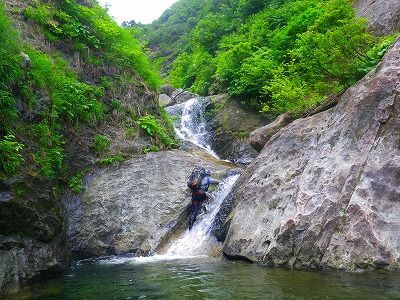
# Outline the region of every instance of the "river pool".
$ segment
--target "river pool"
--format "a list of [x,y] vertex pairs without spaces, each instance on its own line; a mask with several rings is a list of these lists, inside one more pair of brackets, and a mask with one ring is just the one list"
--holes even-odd
[[400,299],[400,274],[381,271],[357,274],[335,271],[299,271],[270,268],[264,268],[255,264],[221,259],[199,258],[193,259],[166,259],[157,256],[153,258],[146,258],[112,257],[78,262],[73,267],[70,273],[62,277],[40,282],[32,286],[28,290],[9,298],[13,299],[319,299]]

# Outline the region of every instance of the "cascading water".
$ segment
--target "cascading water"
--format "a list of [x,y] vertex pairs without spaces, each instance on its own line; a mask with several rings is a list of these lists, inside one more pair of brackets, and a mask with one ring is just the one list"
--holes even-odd
[[[211,229],[210,227],[218,211],[220,206],[239,176],[235,174],[221,181],[217,189],[210,194],[211,201],[206,207],[206,212],[200,214],[193,228],[190,232],[186,231],[180,238],[171,244],[165,253],[161,253],[148,257],[134,258],[135,261],[144,261],[165,260],[181,258],[204,257],[209,257],[210,255],[218,245],[216,238],[210,234]],[[179,139],[193,143],[214,157],[219,159],[207,142],[208,133],[206,131],[205,108],[208,98],[193,98],[184,103],[175,105],[167,108],[167,112],[172,118],[179,119],[175,124],[175,129]],[[121,258],[117,258],[115,263],[120,262]]]
[[228,194],[231,188],[240,175],[232,175],[222,182],[216,191],[212,193],[212,200],[206,208],[207,210],[197,221],[191,231],[186,231],[181,238],[173,243],[165,253],[166,256],[177,257],[196,257],[201,256],[205,257],[209,256],[217,242],[215,238],[210,234],[212,221],[213,221],[223,201]]
[[228,176],[225,180],[221,181],[217,189],[210,194],[212,200],[210,202],[206,207],[207,210],[198,217],[196,222],[191,231],[187,231],[177,240],[171,243],[165,252],[148,257],[139,257],[129,258],[125,257],[107,258],[103,262],[107,264],[119,264],[128,261],[139,263],[142,263],[154,261],[161,261],[179,259],[204,258],[212,256],[213,252],[219,252],[219,244],[214,236],[211,235],[211,225],[223,201],[240,175],[238,174]]
[[[199,216],[192,230],[185,232],[181,238],[173,243],[162,256],[164,258],[173,258],[208,257],[217,243],[215,237],[210,235],[210,225],[218,212],[220,206],[239,176],[237,174],[229,177],[221,182],[217,189],[210,195],[212,200],[206,207],[206,212]],[[166,108],[171,117],[180,116],[180,121],[175,124],[175,129],[178,136],[181,140],[188,141],[196,145],[216,158],[220,159],[211,148],[207,141],[208,134],[206,130],[205,109],[208,98],[193,98],[184,103]]]
[[218,159],[219,159],[218,155],[213,151],[208,143],[208,134],[206,130],[205,107],[207,103],[208,98],[192,98],[186,102],[165,108],[171,117],[180,117],[178,121],[174,124],[176,133],[179,139],[185,141],[191,142],[211,155]]

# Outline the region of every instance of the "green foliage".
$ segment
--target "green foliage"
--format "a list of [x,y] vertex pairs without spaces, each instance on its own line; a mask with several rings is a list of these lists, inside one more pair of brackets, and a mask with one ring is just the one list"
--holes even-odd
[[138,123],[139,127],[145,131],[149,135],[152,137],[156,138],[156,140],[162,143],[168,147],[169,146],[170,146],[175,142],[173,137],[172,139],[164,125],[162,125],[161,121],[156,118],[156,117],[149,115],[138,119],[136,122]]
[[20,166],[23,161],[22,155],[20,153],[24,145],[16,141],[15,140],[15,136],[11,135],[6,135],[8,136],[4,136],[2,140],[0,140],[0,171],[7,176],[11,176],[17,173]]
[[213,61],[213,57],[208,52],[204,52],[200,47],[197,52],[194,53],[190,56],[184,53],[177,58],[174,63],[174,68],[170,75],[170,79],[171,83],[175,86],[179,86],[185,88],[190,87],[193,92],[200,94],[206,94],[210,88],[213,82],[213,78],[212,77],[216,69],[215,65]]
[[246,105],[267,111],[283,112],[287,110],[300,110],[316,104],[332,94],[354,83],[372,69],[378,63],[389,44],[393,41],[393,37],[381,38],[374,37],[367,30],[366,19],[357,19],[350,0],[240,0],[227,2],[215,0],[207,3],[213,3],[217,6],[214,10],[204,7],[197,25],[191,29],[190,38],[183,51],[173,63],[169,78],[173,85],[187,88],[191,91],[204,95],[211,93],[227,91],[231,95],[236,95],[248,100]]
[[[64,156],[65,141],[63,135],[77,133],[86,126],[94,127],[101,121],[107,120],[116,109],[120,112],[121,122],[121,126],[132,126],[132,112],[148,110],[146,103],[141,103],[140,110],[133,105],[127,109],[126,99],[109,100],[120,96],[124,88],[138,94],[152,94],[161,83],[160,77],[152,67],[144,52],[144,48],[129,30],[119,27],[96,1],[90,6],[76,0],[60,1],[35,1],[24,1],[26,9],[22,12],[23,18],[16,18],[18,22],[26,22],[20,28],[32,27],[32,31],[26,34],[38,34],[38,44],[43,33],[48,40],[39,50],[28,44],[30,40],[21,40],[17,31],[7,15],[4,2],[0,3],[0,136],[5,136],[0,142],[0,172],[2,176],[12,176],[21,171],[54,179],[58,179],[65,175]],[[157,142],[170,144],[169,136],[171,129],[162,112],[157,118],[159,122],[154,135]],[[107,154],[109,141],[104,141],[104,137],[95,139],[95,150],[102,155]],[[80,188],[80,174],[72,177],[69,186],[77,192]],[[117,155],[99,162],[100,164],[121,161],[122,157]],[[45,49],[60,49],[64,52],[46,52]],[[22,153],[22,145],[17,140],[27,141]],[[152,113],[158,116],[157,107]],[[134,127],[126,135],[133,134]],[[16,15],[21,12],[16,10],[12,13]],[[30,163],[20,166],[25,161]]]
[[128,138],[132,137],[135,133],[135,128],[133,127],[129,127],[131,128],[128,128],[125,134],[125,137]]
[[58,133],[58,124],[53,124],[49,125],[46,120],[41,122],[30,126],[30,131],[32,135],[36,138],[38,142],[39,150],[33,155],[36,162],[39,166],[42,174],[47,177],[52,178],[57,178],[63,164],[64,151],[63,146],[65,143],[62,138],[62,135]]
[[102,135],[98,135],[95,137],[94,144],[94,148],[96,152],[100,154],[105,152],[105,151],[109,146],[110,143],[108,138]]
[[0,133],[7,134],[8,128],[16,121],[17,113],[15,106],[15,99],[11,89],[22,75],[22,71],[20,66],[21,58],[18,42],[18,33],[13,28],[5,12],[4,3],[0,3],[0,41],[1,39],[0,48]]
[[101,159],[99,160],[99,164],[102,165],[111,164],[116,162],[120,162],[124,161],[123,157],[119,155],[115,155],[115,156],[103,159]]
[[84,188],[83,183],[83,179],[84,175],[83,171],[81,172],[80,172],[71,178],[69,182],[68,183],[68,187],[75,193],[79,194]]
[[[97,51],[101,51],[101,56],[106,62],[118,65],[123,70],[131,69],[134,73],[138,73],[146,82],[150,87],[155,88],[161,84],[161,79],[155,70],[153,70],[138,40],[126,30],[118,26],[111,18],[102,7],[96,4],[90,7],[78,4],[78,1],[71,0],[60,3],[59,7],[42,4],[38,2],[32,7],[27,8],[23,13],[25,17],[38,23],[44,29],[46,37],[53,42],[60,40],[73,44],[73,49],[88,55],[90,50]],[[94,63],[101,63],[93,57],[87,58]]]
[[67,61],[58,56],[52,59],[45,54],[41,54],[33,50],[28,50],[27,52],[31,59],[32,63],[32,69],[29,73],[30,79],[40,87],[46,89],[52,101],[51,114],[51,118],[60,119],[71,123],[75,121],[89,122],[93,123],[103,118],[104,106],[98,99],[103,95],[102,89],[87,84],[79,81],[76,77],[67,67]]
[[155,152],[160,151],[160,148],[154,145],[148,148],[145,148],[143,149],[143,153],[146,154],[149,152]]

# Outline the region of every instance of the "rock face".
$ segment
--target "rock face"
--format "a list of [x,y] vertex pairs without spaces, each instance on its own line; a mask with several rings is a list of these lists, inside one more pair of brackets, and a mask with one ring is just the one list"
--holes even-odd
[[230,196],[226,205],[235,207],[228,216],[222,216],[216,230],[220,239],[225,239],[223,250],[228,256],[245,258],[267,265],[296,267],[324,267],[350,270],[369,269],[400,269],[400,239],[398,235],[400,228],[400,106],[400,43],[398,39],[379,66],[345,93],[336,107],[310,117],[296,120],[273,136],[265,146],[260,154],[246,170]]
[[272,121],[266,117],[261,116],[259,113],[255,113],[245,109],[241,106],[238,99],[231,98],[223,95],[209,97],[214,101],[206,107],[206,115],[208,115],[208,132],[212,133],[210,140],[210,144],[213,150],[223,159],[227,159],[239,165],[249,165],[254,158],[259,154],[250,146],[248,137],[251,132],[260,127]]
[[268,140],[276,133],[281,129],[291,123],[295,118],[290,113],[286,113],[281,115],[275,120],[270,124],[259,128],[251,132],[249,138],[249,143],[256,151],[260,152],[263,148]]
[[69,221],[69,240],[75,258],[83,258],[104,255],[130,253],[137,255],[145,255],[153,253],[160,246],[172,235],[187,229],[188,216],[190,212],[190,193],[186,185],[186,178],[195,165],[202,165],[211,170],[213,177],[217,178],[223,176],[229,169],[234,168],[231,164],[222,163],[201,154],[178,151],[152,152],[143,157],[129,160],[118,167],[111,167],[102,169],[88,178],[85,192],[79,197],[71,197],[64,200]]
[[68,268],[70,256],[64,227],[65,221],[62,206],[53,196],[50,191],[50,182],[34,177],[21,177],[0,183],[0,293],[8,293],[18,290],[21,284],[25,283],[46,273],[46,275],[60,273]]
[[384,35],[391,34],[397,31],[400,31],[400,1],[396,0],[355,0],[352,6],[356,9],[357,17],[367,18],[369,24],[376,35]]

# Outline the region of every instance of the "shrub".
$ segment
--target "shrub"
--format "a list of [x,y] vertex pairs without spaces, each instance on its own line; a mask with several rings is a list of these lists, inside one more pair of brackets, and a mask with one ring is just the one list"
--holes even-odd
[[15,136],[11,135],[6,135],[8,136],[4,136],[2,140],[0,140],[0,170],[6,175],[11,176],[16,174],[20,166],[23,161],[22,154],[21,156],[20,151],[24,145],[16,141],[15,140]]
[[115,155],[115,156],[103,159],[100,159],[99,162],[100,165],[111,164],[116,162],[120,162],[124,161],[123,157],[119,155]]
[[42,122],[31,126],[32,135],[37,138],[39,149],[34,155],[35,160],[38,164],[40,168],[43,175],[52,178],[56,178],[61,170],[63,163],[64,154],[64,150],[62,146],[65,142],[63,141],[62,136],[57,132],[59,131],[54,123],[52,126],[48,125],[47,121],[42,121]]
[[165,127],[161,124],[159,120],[153,116],[144,116],[146,117],[138,118],[137,122],[140,128],[147,132],[150,136],[154,137],[158,140],[163,143],[167,146],[170,146],[173,142],[174,141],[169,135]]
[[83,178],[84,174],[83,172],[79,172],[79,173],[72,177],[69,182],[68,185],[69,188],[75,193],[80,193],[83,189],[84,188],[83,183]]
[[96,152],[100,154],[104,152],[108,147],[110,143],[108,138],[102,135],[98,135],[95,137],[94,144],[94,148]]

